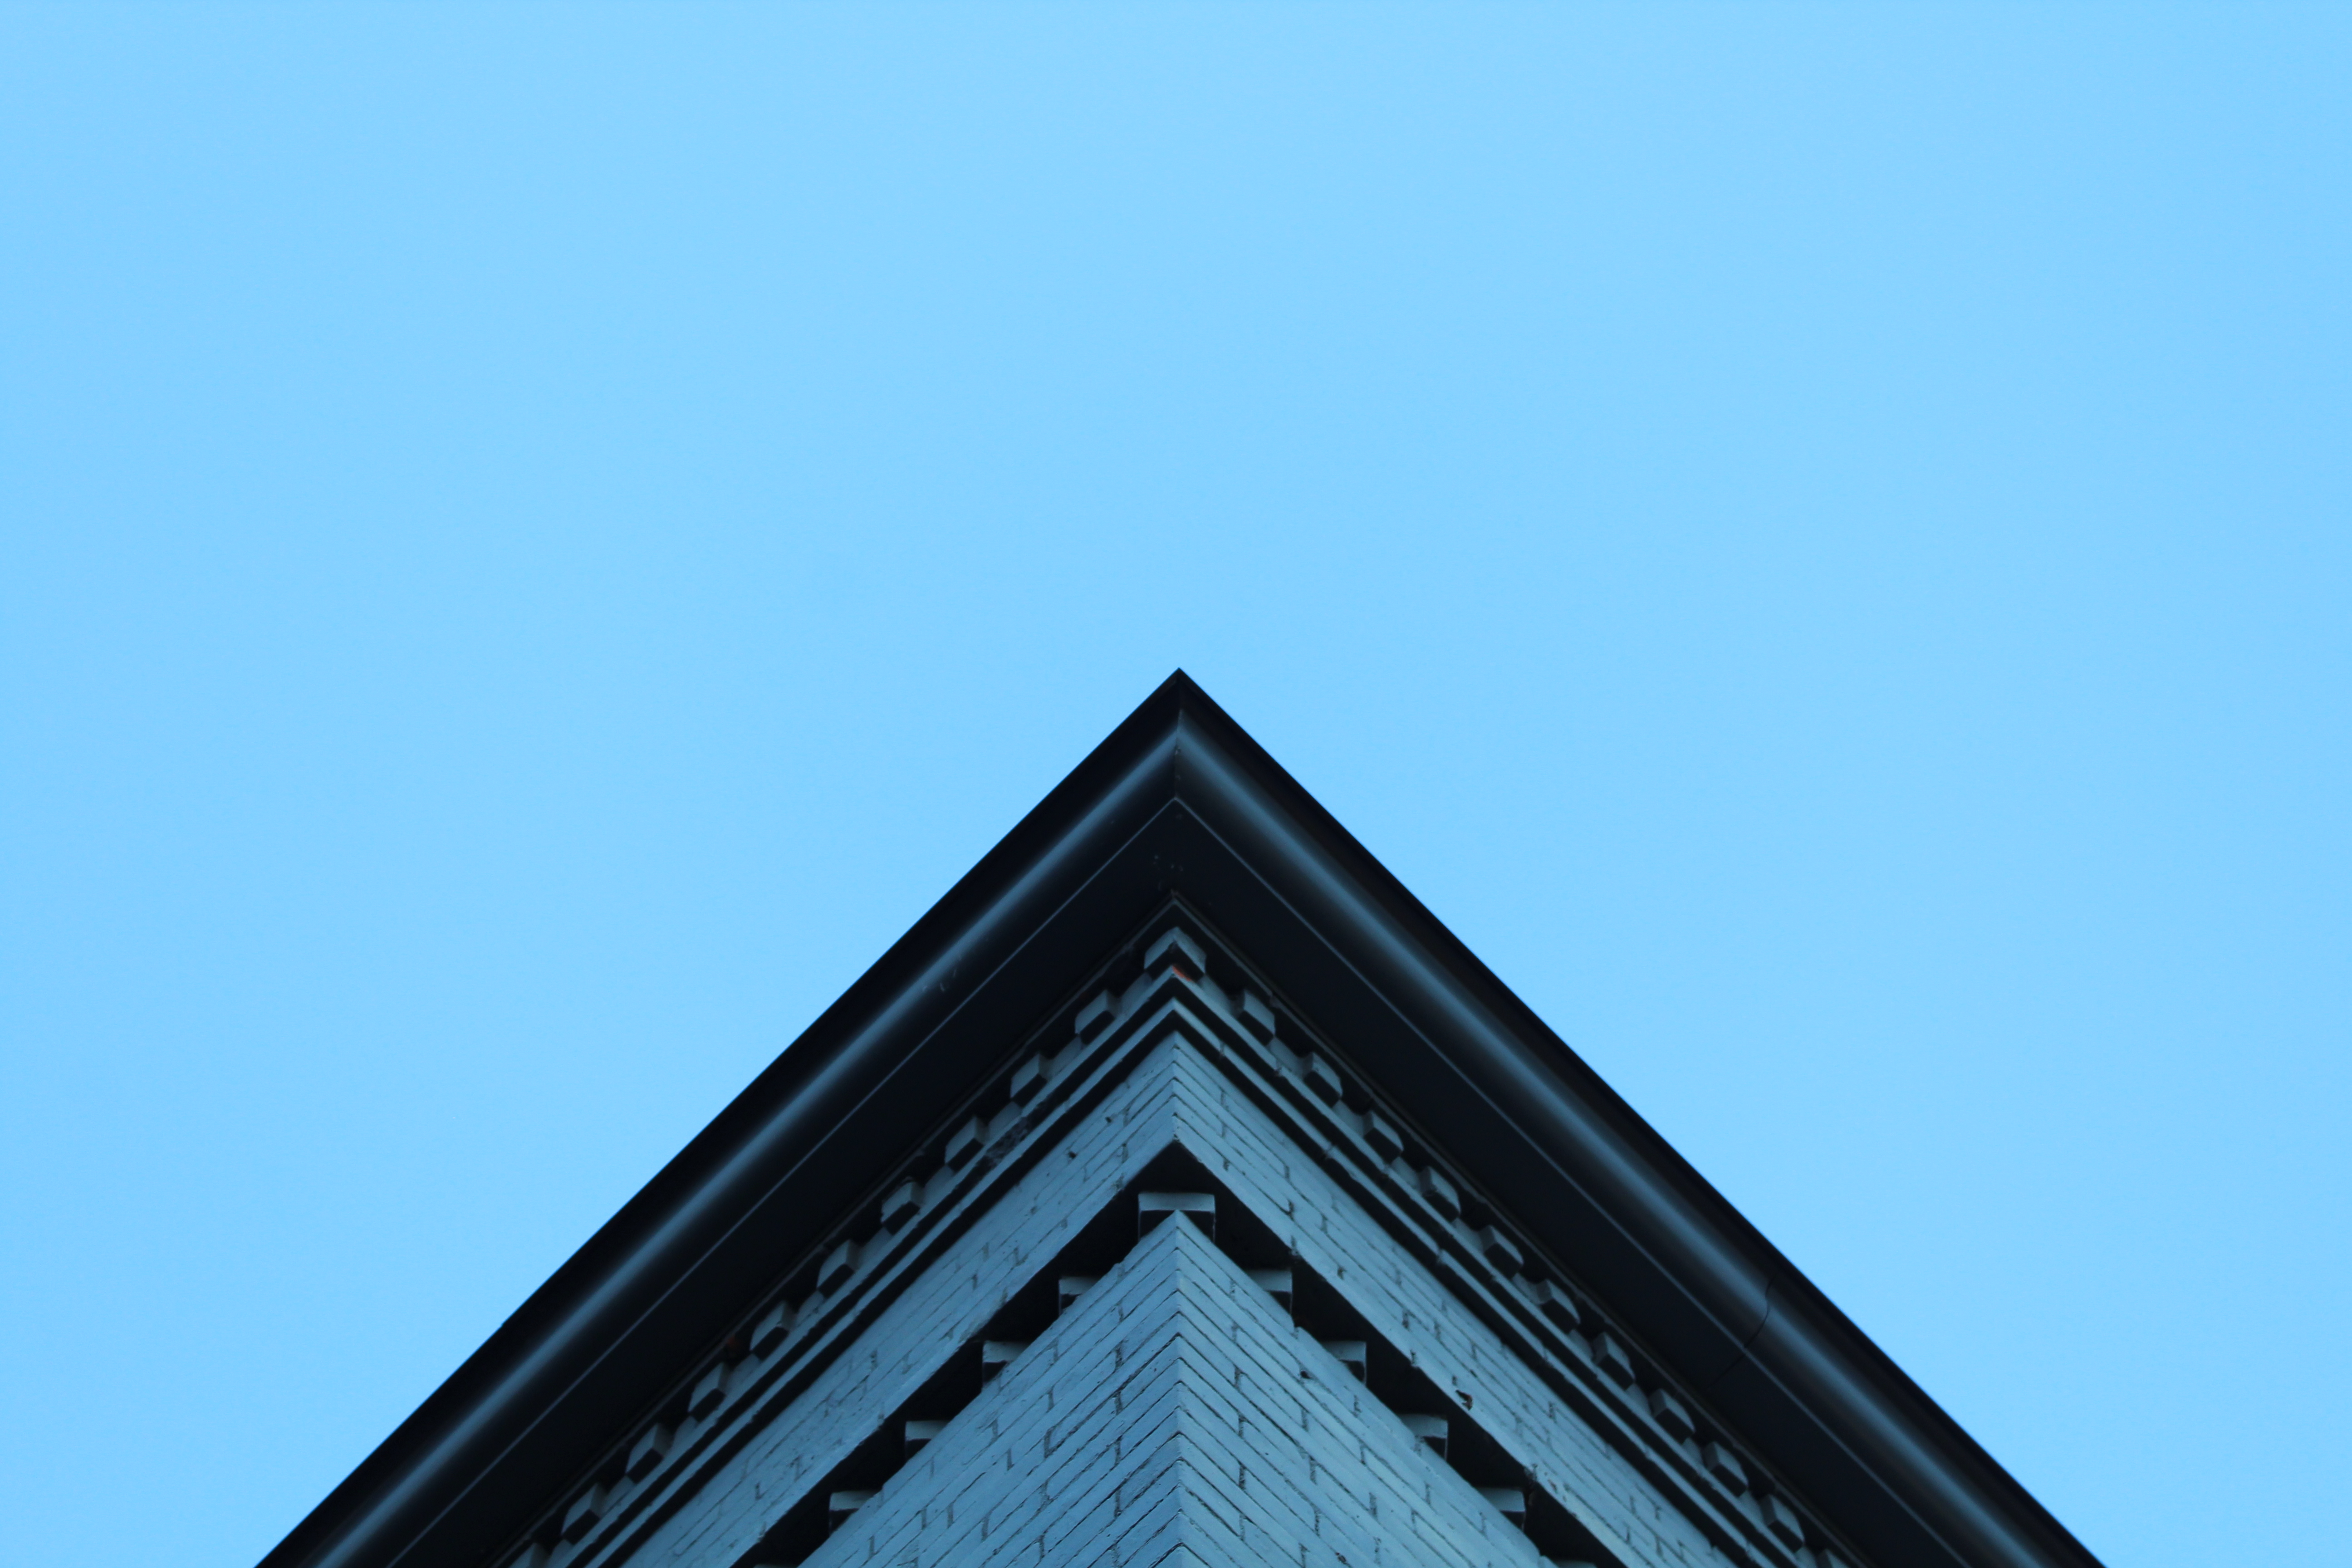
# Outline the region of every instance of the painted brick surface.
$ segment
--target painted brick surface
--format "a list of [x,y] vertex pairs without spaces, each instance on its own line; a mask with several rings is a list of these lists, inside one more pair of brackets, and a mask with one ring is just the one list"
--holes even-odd
[[[1411,1439],[1401,1423],[1191,1225],[1165,1225],[1085,1295],[820,1549],[810,1568],[867,1563],[1345,1563],[1535,1568],[1533,1548],[1457,1474]],[[1695,1568],[1728,1562],[1696,1524],[1580,1417],[1275,1122],[1184,1040],[1161,1042],[794,1399],[622,1558],[632,1568],[733,1568],[777,1520],[887,1418],[1171,1142],[1187,1147],[1375,1328],[1463,1403],[1535,1480],[1636,1568]],[[593,1568],[562,1546],[551,1568]]]
[[1468,1407],[1537,1481],[1633,1562],[1658,1568],[1728,1562],[1702,1531],[1627,1460],[1562,1405],[1526,1363],[1386,1232],[1264,1112],[1189,1047],[1177,1046],[1165,1065],[1176,1082],[1172,1118],[1182,1138],[1245,1204],[1273,1226],[1302,1262],[1329,1280],[1378,1331],[1412,1353],[1432,1380],[1468,1396]]
[[1133,1073],[900,1296],[795,1400],[736,1454],[701,1481],[692,1500],[618,1561],[643,1565],[680,1563],[728,1568],[796,1500],[976,1333],[1017,1289],[1176,1134],[1172,1117],[1178,1079],[1170,1062]]
[[1537,1568],[1535,1550],[1467,1484],[1423,1448],[1192,1226],[1159,1226],[816,1552],[806,1568],[1097,1564],[1117,1565],[1420,1564],[1432,1568]]

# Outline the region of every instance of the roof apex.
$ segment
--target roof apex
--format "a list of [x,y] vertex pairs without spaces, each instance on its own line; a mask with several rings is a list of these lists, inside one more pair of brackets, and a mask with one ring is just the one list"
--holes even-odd
[[851,1202],[1100,965],[1172,894],[1197,909],[1375,1079],[1410,1100],[1442,1142],[1733,1418],[1757,1447],[1886,1563],[2088,1568],[2093,1557],[1597,1076],[1181,668],[1171,674],[264,1559],[264,1568],[385,1568],[401,1562],[465,1562],[493,1549]]

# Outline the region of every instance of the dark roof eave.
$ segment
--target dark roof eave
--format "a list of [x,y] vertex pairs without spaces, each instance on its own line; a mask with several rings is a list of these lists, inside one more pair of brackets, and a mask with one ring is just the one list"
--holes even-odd
[[378,1568],[494,1550],[688,1358],[702,1351],[769,1277],[880,1173],[1171,889],[1198,906],[1378,1079],[1418,1107],[1432,1135],[1630,1319],[1684,1376],[1709,1390],[1758,1450],[1888,1563],[2093,1565],[2092,1557],[1181,671],[1162,685],[574,1257],[264,1561],[263,1568]]

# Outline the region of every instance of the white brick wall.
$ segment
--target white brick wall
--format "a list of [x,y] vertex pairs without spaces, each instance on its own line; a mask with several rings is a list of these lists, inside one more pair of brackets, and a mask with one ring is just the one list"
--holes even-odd
[[[1191,1225],[1163,1225],[1063,1316],[821,1549],[810,1566],[1013,1563],[1422,1563],[1430,1568],[1535,1568],[1529,1543],[1446,1465],[1433,1458]],[[732,1568],[778,1519],[886,1420],[1160,1152],[1181,1142],[1384,1336],[1456,1396],[1539,1484],[1635,1568],[1707,1568],[1730,1562],[1649,1479],[1560,1404],[1532,1370],[1194,1047],[1163,1041],[779,1415],[698,1479],[683,1504],[625,1549],[627,1568]],[[562,1549],[554,1568],[602,1568]]]
[[1175,1084],[1174,1118],[1180,1135],[1251,1209],[1268,1221],[1304,1264],[1332,1283],[1380,1333],[1411,1352],[1433,1381],[1464,1394],[1477,1421],[1555,1497],[1631,1561],[1657,1567],[1729,1563],[1702,1531],[1614,1448],[1558,1401],[1528,1365],[1382,1229],[1267,1116],[1189,1047],[1176,1047],[1164,1068]]
[[821,1548],[807,1568],[1098,1564],[1141,1568],[1162,1563],[1347,1565],[1420,1564],[1431,1568],[1536,1568],[1537,1554],[1522,1536],[1285,1318],[1269,1297],[1189,1224],[1159,1226]]

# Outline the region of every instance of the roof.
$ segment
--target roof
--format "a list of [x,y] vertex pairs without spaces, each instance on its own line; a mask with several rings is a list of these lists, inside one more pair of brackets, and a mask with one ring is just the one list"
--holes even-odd
[[1886,1564],[2092,1565],[2091,1554],[1659,1136],[1181,670],[1170,678],[545,1284],[263,1561],[264,1568],[373,1568],[476,1561],[501,1544],[808,1247],[1125,937],[1173,894],[1203,913],[1377,1080],[1414,1105],[1424,1130],[1584,1278],[1683,1379],[1704,1391],[1765,1458],[1832,1513],[1857,1544]]

